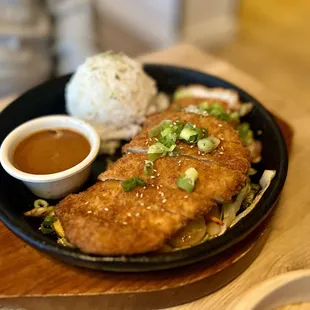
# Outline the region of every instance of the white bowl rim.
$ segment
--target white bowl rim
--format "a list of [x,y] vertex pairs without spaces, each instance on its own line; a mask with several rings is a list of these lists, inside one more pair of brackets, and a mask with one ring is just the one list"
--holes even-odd
[[[0,161],[5,171],[15,178],[25,182],[41,183],[54,182],[71,176],[79,172],[89,166],[94,160],[98,154],[100,146],[100,139],[97,132],[90,124],[80,119],[66,115],[49,115],[47,116],[37,117],[20,125],[10,132],[4,140],[0,148]],[[91,149],[88,155],[78,164],[66,170],[57,173],[49,174],[32,174],[21,171],[14,166],[9,158],[9,153],[13,144],[18,138],[18,134],[27,128],[39,123],[43,123],[45,121],[54,121],[65,121],[68,123],[59,127],[74,130],[82,134],[89,142],[91,146]],[[70,124],[75,124],[81,126],[77,129],[76,127],[71,127]],[[33,133],[40,130],[41,129],[34,129]],[[85,134],[87,131],[91,139]],[[57,124],[56,126],[51,126],[51,128],[57,128]],[[16,140],[13,136],[17,136]],[[93,139],[93,143],[89,140]],[[22,141],[22,138],[18,140]]]

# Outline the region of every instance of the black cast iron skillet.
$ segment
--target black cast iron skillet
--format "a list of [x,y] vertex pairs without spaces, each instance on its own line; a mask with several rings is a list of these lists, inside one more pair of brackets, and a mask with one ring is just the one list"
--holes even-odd
[[[251,213],[223,235],[210,241],[179,251],[168,253],[110,257],[104,256],[86,255],[77,250],[62,247],[57,244],[55,238],[44,235],[38,231],[40,220],[23,217],[23,213],[32,208],[34,197],[21,182],[8,175],[0,165],[0,219],[12,232],[25,241],[36,248],[66,262],[88,268],[124,272],[135,272],[168,269],[183,266],[209,258],[214,257],[243,239],[263,221],[271,211],[275,204],[285,183],[288,165],[288,157],[285,142],[279,128],[272,117],[260,103],[244,91],[236,86],[216,77],[199,72],[178,67],[150,64],[145,65],[145,71],[156,80],[159,90],[170,94],[180,85],[201,84],[211,87],[222,87],[237,90],[242,102],[252,102],[255,106],[251,113],[244,119],[250,123],[255,132],[261,129],[262,133],[257,138],[263,142],[262,162],[255,167],[259,172],[257,178],[261,176],[264,169],[271,169],[277,171],[275,178],[259,203]],[[9,132],[19,125],[31,119],[45,115],[65,113],[64,88],[70,77],[69,75],[45,83],[29,91],[17,99],[0,114],[0,144]],[[86,187],[94,183],[97,175],[105,169],[107,156],[99,156],[93,165],[92,177],[85,186]],[[121,156],[120,150],[114,157]]]

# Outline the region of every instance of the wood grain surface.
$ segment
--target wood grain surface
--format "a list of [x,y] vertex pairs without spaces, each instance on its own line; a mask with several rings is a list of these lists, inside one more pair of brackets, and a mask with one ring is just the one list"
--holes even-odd
[[[285,188],[270,224],[268,238],[262,251],[251,266],[235,280],[215,293],[193,302],[171,308],[172,309],[229,309],[229,305],[243,292],[253,285],[265,279],[277,274],[292,270],[310,267],[310,247],[305,236],[309,235],[310,231],[308,207],[310,209],[310,201],[307,182],[310,168],[307,161],[310,154],[310,137],[307,131],[310,121],[310,110],[306,103],[299,102],[298,106],[292,103],[287,103],[253,79],[219,59],[210,56],[191,46],[182,45],[141,58],[143,61],[172,64],[189,67],[217,75],[230,81],[245,89],[260,100],[271,112],[288,121],[293,127],[295,135],[291,153],[288,179]],[[68,266],[43,255],[21,241],[1,225],[0,230],[0,295],[5,296],[71,294],[95,294],[106,291],[116,294],[125,288],[129,292],[150,290],[155,282],[163,290],[173,283],[174,276],[179,277],[185,274],[186,283],[193,282],[193,273],[182,270],[177,274],[154,281],[151,275],[140,274],[132,281],[121,274],[99,273]],[[133,297],[129,294],[126,298],[122,308],[126,309]],[[108,304],[101,309],[117,309],[116,303]],[[69,308],[65,308],[65,303],[59,304],[52,309],[70,309],[70,301]],[[176,293],[169,298],[183,299]],[[117,285],[108,280],[117,277]],[[94,309],[90,306],[83,309]],[[193,286],[193,290],[198,289]]]

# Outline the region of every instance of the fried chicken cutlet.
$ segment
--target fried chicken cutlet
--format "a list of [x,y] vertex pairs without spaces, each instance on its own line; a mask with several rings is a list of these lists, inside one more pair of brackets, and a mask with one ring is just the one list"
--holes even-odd
[[[249,166],[249,154],[235,131],[231,126],[212,117],[182,112],[167,111],[147,118],[142,131],[128,144],[124,148],[125,155],[99,176],[99,181],[85,192],[69,195],[56,206],[55,212],[63,227],[66,238],[83,252],[87,253],[105,255],[126,255],[150,252],[160,249],[166,241],[172,237],[191,220],[201,216],[206,216],[216,204],[231,201],[245,183]],[[151,176],[144,175],[143,168],[147,155],[148,146],[154,142],[148,135],[149,131],[165,119],[174,121],[179,120],[192,123],[199,127],[207,129],[209,134],[219,138],[221,142],[217,149],[205,154],[199,151],[196,144],[192,146],[182,142],[178,143],[181,153],[176,157],[160,157],[154,163],[155,174]],[[195,186],[195,190],[191,193],[185,192],[176,185],[176,180],[184,171],[193,166],[198,172],[199,176]],[[139,177],[144,179],[146,184],[126,193],[121,186],[121,182],[132,177]]]

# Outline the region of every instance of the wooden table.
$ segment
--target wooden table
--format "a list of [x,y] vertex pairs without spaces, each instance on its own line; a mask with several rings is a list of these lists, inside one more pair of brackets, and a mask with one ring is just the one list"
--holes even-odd
[[[153,54],[141,57],[143,61],[178,65],[201,70],[219,76],[236,84],[246,90],[258,99],[270,110],[289,122],[294,129],[295,135],[290,160],[289,172],[287,182],[274,216],[270,224],[270,233],[267,241],[261,253],[251,266],[239,277],[222,289],[206,297],[191,303],[171,308],[180,310],[191,309],[229,309],[229,305],[241,294],[252,286],[272,276],[292,270],[310,268],[310,245],[308,240],[310,233],[310,196],[309,178],[310,172],[310,135],[307,131],[310,125],[310,106],[307,101],[303,102],[285,102],[280,97],[268,90],[256,80],[221,60],[213,57],[189,45],[180,45]],[[47,259],[15,237],[1,224],[0,229],[1,240],[8,239],[10,243],[10,250],[23,247],[24,260],[29,261],[33,259]],[[28,270],[9,270],[3,262],[4,253],[8,253],[0,244],[0,284],[2,275],[11,272],[12,285],[18,281],[22,281]],[[53,293],[55,288],[46,286],[45,291]]]

